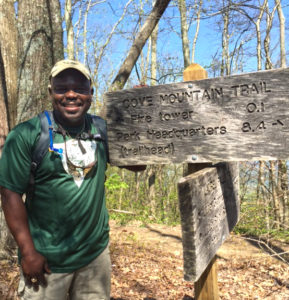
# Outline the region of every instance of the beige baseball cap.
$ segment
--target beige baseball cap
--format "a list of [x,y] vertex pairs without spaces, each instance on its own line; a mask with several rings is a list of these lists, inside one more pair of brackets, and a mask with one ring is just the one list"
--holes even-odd
[[91,76],[89,71],[81,62],[73,60],[66,59],[64,60],[58,61],[53,67],[50,74],[50,79],[56,76],[61,72],[67,69],[72,68],[77,70],[83,74],[87,79],[91,81]]

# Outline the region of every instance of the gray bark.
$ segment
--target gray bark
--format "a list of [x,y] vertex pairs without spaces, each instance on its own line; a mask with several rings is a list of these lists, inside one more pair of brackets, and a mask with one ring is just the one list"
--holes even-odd
[[[10,128],[14,126],[16,117],[16,88],[17,66],[16,68],[17,61],[16,57],[17,53],[16,40],[16,27],[15,22],[14,1],[10,0],[0,0],[0,79],[0,156],[7,135]],[[4,215],[0,204],[0,258],[9,257],[8,249],[10,245],[14,249],[13,239],[6,225],[6,224]]]
[[[17,82],[17,31],[15,17],[14,4],[14,0],[0,0],[0,38],[1,60],[1,64],[2,88],[1,86],[2,92],[1,110],[0,114],[7,114],[6,116],[8,124],[8,129],[12,128],[15,126],[17,111],[17,94],[16,90]],[[3,117],[0,117],[1,121],[3,120]],[[7,126],[1,124],[4,128]]]
[[19,38],[18,42],[19,52],[19,59],[18,99],[17,122],[23,121],[45,109],[49,109],[51,106],[48,100],[47,84],[50,71],[55,61],[63,57],[63,51],[60,22],[59,4],[56,0],[49,2],[44,0],[38,1],[36,6],[34,2],[27,0],[23,0],[19,2],[18,13],[18,26]]

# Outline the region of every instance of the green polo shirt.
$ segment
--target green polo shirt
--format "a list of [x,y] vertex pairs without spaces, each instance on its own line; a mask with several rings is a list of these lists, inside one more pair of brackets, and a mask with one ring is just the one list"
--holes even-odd
[[[54,148],[63,148],[63,155],[48,151],[42,161],[35,176],[35,190],[34,197],[25,201],[28,217],[30,230],[36,249],[47,258],[50,269],[56,273],[72,272],[88,264],[102,252],[107,247],[109,236],[108,215],[105,203],[104,185],[107,160],[105,148],[101,141],[81,141],[81,150],[77,140],[67,136],[65,143],[62,135],[57,133],[54,138]],[[0,161],[0,185],[12,191],[22,194],[27,192],[32,154],[40,133],[40,119],[36,117],[16,126],[9,134],[5,143]],[[92,133],[97,133],[96,129],[89,124]],[[84,169],[89,164],[96,161],[93,167]]]

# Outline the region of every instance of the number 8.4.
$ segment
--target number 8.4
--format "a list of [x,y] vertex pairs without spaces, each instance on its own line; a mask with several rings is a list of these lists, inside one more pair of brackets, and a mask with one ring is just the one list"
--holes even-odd
[[266,129],[266,127],[264,121],[262,121],[257,125],[256,129],[252,129],[252,128],[249,122],[244,122],[242,127],[242,131],[245,132],[254,132],[256,130],[261,130]]

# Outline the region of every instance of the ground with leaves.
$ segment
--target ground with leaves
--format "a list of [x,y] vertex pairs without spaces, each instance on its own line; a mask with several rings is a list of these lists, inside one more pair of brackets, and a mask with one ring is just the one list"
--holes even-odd
[[[162,225],[143,225],[136,223],[124,226],[118,225],[115,221],[111,221],[111,234],[112,280],[112,299],[117,300],[125,299],[144,300],[162,299],[169,300],[194,299],[194,283],[183,281],[181,234],[180,227],[170,227]],[[280,243],[274,247],[262,241],[258,241],[240,236],[232,235],[218,251],[218,282],[220,294],[220,299],[232,300],[269,299],[284,300],[289,299],[289,253],[277,254],[289,251],[289,244]],[[18,279],[16,264],[2,260],[0,264],[0,300],[16,299],[15,292]]]

